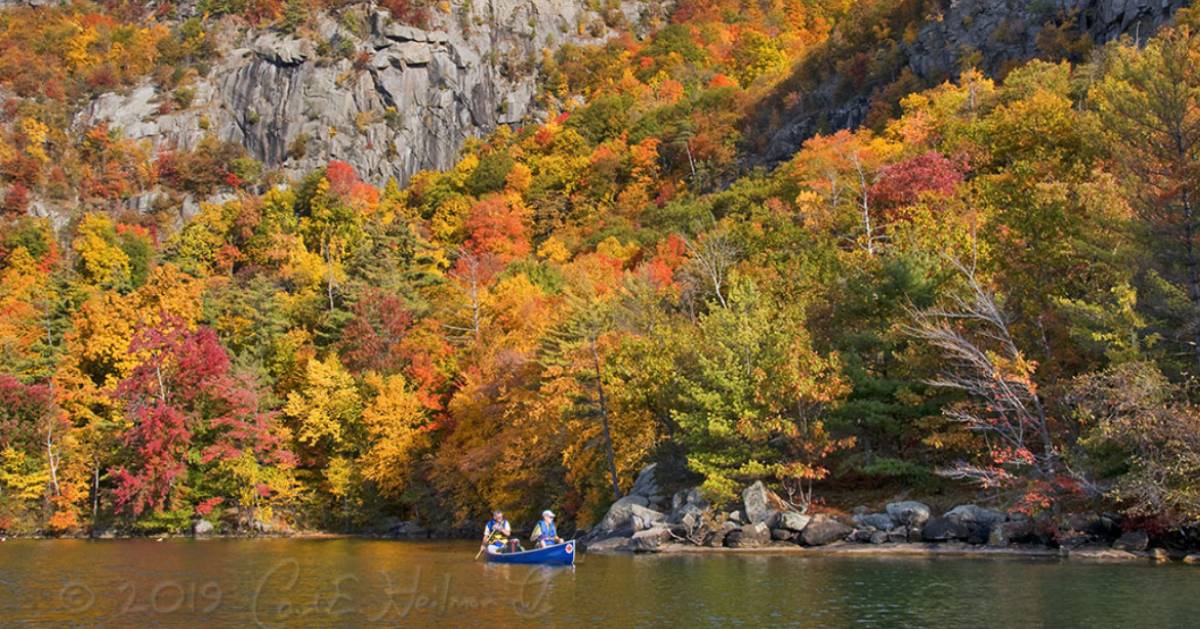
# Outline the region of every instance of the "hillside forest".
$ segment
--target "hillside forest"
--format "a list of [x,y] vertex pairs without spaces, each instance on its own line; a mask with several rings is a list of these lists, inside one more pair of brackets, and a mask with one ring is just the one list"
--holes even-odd
[[[384,518],[405,518],[445,532],[473,525],[495,506],[523,522],[552,507],[570,528],[592,526],[648,462],[720,503],[760,479],[801,509],[847,509],[864,496],[955,494],[1035,515],[1083,509],[1117,511],[1150,528],[1200,524],[1200,12],[1184,8],[1158,33],[1098,44],[1049,28],[1038,58],[986,73],[969,54],[956,75],[925,82],[899,69],[898,44],[945,7],[935,0],[683,0],[641,37],[631,27],[604,43],[544,50],[537,67],[544,121],[505,127],[467,144],[453,169],[421,172],[406,183],[365,180],[342,158],[299,179],[283,177],[236,145],[207,137],[195,151],[156,151],[107,127],[74,128],[72,115],[87,99],[149,78],[175,88],[164,108],[187,108],[190,83],[217,55],[206,30],[229,21],[304,33],[314,13],[353,10],[338,0],[206,0],[199,16],[173,20],[169,6],[114,1],[2,10],[0,22],[0,532],[68,535],[108,528],[143,534],[185,530],[202,517],[226,532],[369,529]],[[856,129],[823,128],[782,164],[750,166],[777,119],[761,108],[791,101],[835,75],[846,92],[873,94],[869,115]],[[391,14],[417,24],[440,4],[387,0]],[[165,191],[155,208],[133,208],[125,201],[149,188]],[[207,200],[185,216],[182,197]],[[68,213],[39,212],[49,199]]]

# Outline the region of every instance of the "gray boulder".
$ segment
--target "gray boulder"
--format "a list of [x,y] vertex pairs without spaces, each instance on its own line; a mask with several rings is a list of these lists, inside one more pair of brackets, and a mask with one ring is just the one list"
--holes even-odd
[[903,526],[898,526],[887,532],[887,540],[892,543],[904,543],[910,541],[909,531],[907,527]]
[[678,491],[671,499],[671,509],[668,521],[672,523],[681,524],[686,528],[694,529],[702,525],[706,520],[711,508],[708,502],[704,500],[700,492],[697,488]]
[[846,539],[847,541],[857,543],[870,543],[874,531],[867,529],[854,529],[850,535]]
[[770,536],[772,541],[793,541],[799,533],[788,529],[778,528],[774,528],[770,530]]
[[869,542],[872,544],[883,544],[889,542],[889,533],[885,531],[876,531],[871,534]]
[[1113,543],[1112,548],[1119,550],[1134,551],[1143,551],[1147,549],[1149,545],[1149,535],[1144,531],[1137,530],[1124,533]]
[[752,548],[764,545],[771,541],[771,533],[769,528],[765,523],[759,522],[760,523],[748,524],[729,532],[725,539],[725,546],[732,548]]
[[1116,516],[1091,512],[1089,513],[1077,513],[1069,515],[1066,520],[1066,529],[1081,532],[1098,539],[1106,540],[1110,542],[1118,538],[1122,533]]
[[214,525],[207,520],[200,519],[194,522],[192,529],[193,536],[202,537],[210,535],[214,533]]
[[945,518],[965,524],[980,524],[990,527],[998,523],[1005,521],[1007,517],[1005,513],[996,510],[985,508],[972,504],[957,506],[944,514]]
[[703,525],[705,521],[706,512],[695,505],[685,505],[674,513],[669,519],[670,522],[684,526],[686,528],[694,529]]
[[687,489],[678,491],[672,497],[672,504],[671,506],[673,514],[678,511],[689,505],[697,507],[701,509],[706,509],[711,505],[704,499],[699,489],[694,487]]
[[990,528],[987,542],[988,546],[1004,547],[1014,543],[1020,543],[1031,541],[1034,536],[1034,522],[1027,518],[1022,517],[999,523]]
[[853,532],[852,528],[828,516],[820,514],[813,517],[801,534],[801,541],[807,546],[820,546],[843,540]]
[[813,517],[792,511],[787,511],[780,514],[777,519],[777,527],[795,532],[802,532],[808,525],[811,521]]
[[628,494],[642,496],[647,498],[661,494],[661,490],[655,478],[655,471],[657,467],[657,463],[652,463],[642,468]]
[[902,501],[900,502],[889,503],[886,507],[887,514],[897,523],[909,526],[920,526],[930,519],[931,515],[931,511],[929,507],[923,503],[915,501]]
[[991,529],[996,525],[1005,521],[1007,517],[1005,513],[991,509],[984,508],[973,504],[957,506],[944,514],[943,518],[965,526],[967,530],[966,540],[970,543],[977,544],[983,544],[988,541]]
[[897,525],[896,521],[886,513],[866,513],[853,515],[853,521],[859,526],[867,529],[888,532]]
[[666,521],[666,515],[660,512],[644,507],[637,505],[630,506],[630,523],[634,531],[640,531],[648,529]]
[[646,507],[648,501],[643,496],[629,495],[619,499],[611,505],[605,516],[594,530],[604,533],[610,533],[628,524],[632,517],[634,507]]
[[944,517],[935,517],[928,520],[923,527],[921,533],[921,539],[928,542],[941,542],[967,539],[971,532],[964,523]]
[[724,547],[725,541],[729,534],[739,527],[731,522],[724,522],[721,526],[709,533],[704,540],[704,545],[708,547]]
[[635,552],[657,552],[660,548],[662,544],[667,542],[672,539],[670,530],[665,526],[655,526],[648,529],[636,532],[630,539],[630,548]]
[[607,538],[586,544],[585,547],[586,552],[604,553],[609,552],[628,552],[633,550],[632,545],[631,538],[619,536]]
[[771,522],[779,512],[786,511],[789,507],[778,495],[766,488],[762,481],[757,481],[742,491],[742,499],[746,521],[750,523]]

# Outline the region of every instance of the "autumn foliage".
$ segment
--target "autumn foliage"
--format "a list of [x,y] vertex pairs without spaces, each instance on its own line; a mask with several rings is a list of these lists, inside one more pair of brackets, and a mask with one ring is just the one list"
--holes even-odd
[[[846,490],[979,492],[982,500],[1040,515],[1069,504],[1180,523],[1196,523],[1196,387],[1200,301],[1195,211],[1200,109],[1195,11],[1140,45],[1115,42],[1092,62],[1030,61],[996,79],[969,68],[943,82],[879,93],[866,127],[815,131],[791,159],[771,170],[750,168],[755,115],[805,106],[807,94],[784,95],[793,66],[816,68],[853,93],[902,81],[888,55],[859,54],[872,41],[893,52],[926,3],[687,1],[668,16],[648,16],[651,32],[545,51],[537,60],[545,119],[469,140],[451,168],[415,174],[408,183],[369,181],[338,158],[292,181],[251,159],[244,147],[207,136],[192,149],[153,150],[104,126],[66,133],[72,103],[143,79],[185,88],[186,80],[160,64],[196,64],[209,57],[204,18],[161,26],[153,15],[127,18],[84,3],[0,13],[0,128],[0,531],[63,533],[113,526],[140,532],[180,531],[202,518],[227,531],[366,530],[392,516],[454,531],[496,506],[520,520],[552,505],[569,527],[593,524],[647,463],[656,462],[675,486],[699,486],[716,504],[729,504],[745,484],[762,479],[799,507],[822,508]],[[237,18],[283,26],[288,7],[259,1]],[[59,222],[29,215],[45,207],[65,208]],[[194,216],[181,217],[184,196],[197,200]],[[395,16],[417,6],[389,3]],[[157,192],[151,208],[133,200]]]

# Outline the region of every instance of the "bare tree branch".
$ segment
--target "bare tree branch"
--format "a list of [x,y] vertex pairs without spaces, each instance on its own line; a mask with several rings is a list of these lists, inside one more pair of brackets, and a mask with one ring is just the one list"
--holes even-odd
[[1049,479],[1063,471],[1061,455],[1051,439],[1045,408],[1032,377],[1032,367],[1025,359],[1011,333],[1009,323],[991,292],[981,284],[974,271],[957,260],[950,261],[965,279],[968,295],[952,297],[950,308],[935,308],[910,312],[913,323],[904,329],[908,334],[940,350],[947,360],[945,370],[930,385],[963,392],[969,401],[943,411],[946,417],[998,441],[991,448],[997,465],[984,467],[961,463],[941,473],[947,477],[974,480],[985,486],[997,486],[1012,477],[1004,464],[1029,465],[1040,478]]
[[711,233],[696,241],[684,239],[685,245],[691,259],[691,265],[705,280],[712,288],[722,308],[729,308],[724,292],[724,287],[727,281],[729,272],[737,258],[737,249],[723,233]]

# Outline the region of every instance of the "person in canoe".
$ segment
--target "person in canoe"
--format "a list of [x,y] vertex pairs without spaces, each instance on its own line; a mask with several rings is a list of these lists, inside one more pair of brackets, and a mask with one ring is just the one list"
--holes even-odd
[[537,523],[534,528],[531,538],[536,543],[538,548],[543,548],[564,542],[557,534],[556,527],[554,522],[555,514],[550,510],[546,510],[542,512],[542,517]]
[[481,552],[489,546],[493,546],[496,552],[501,552],[511,536],[511,527],[508,521],[504,517],[502,511],[498,510],[493,512],[492,519],[487,522],[484,529],[481,547]]

